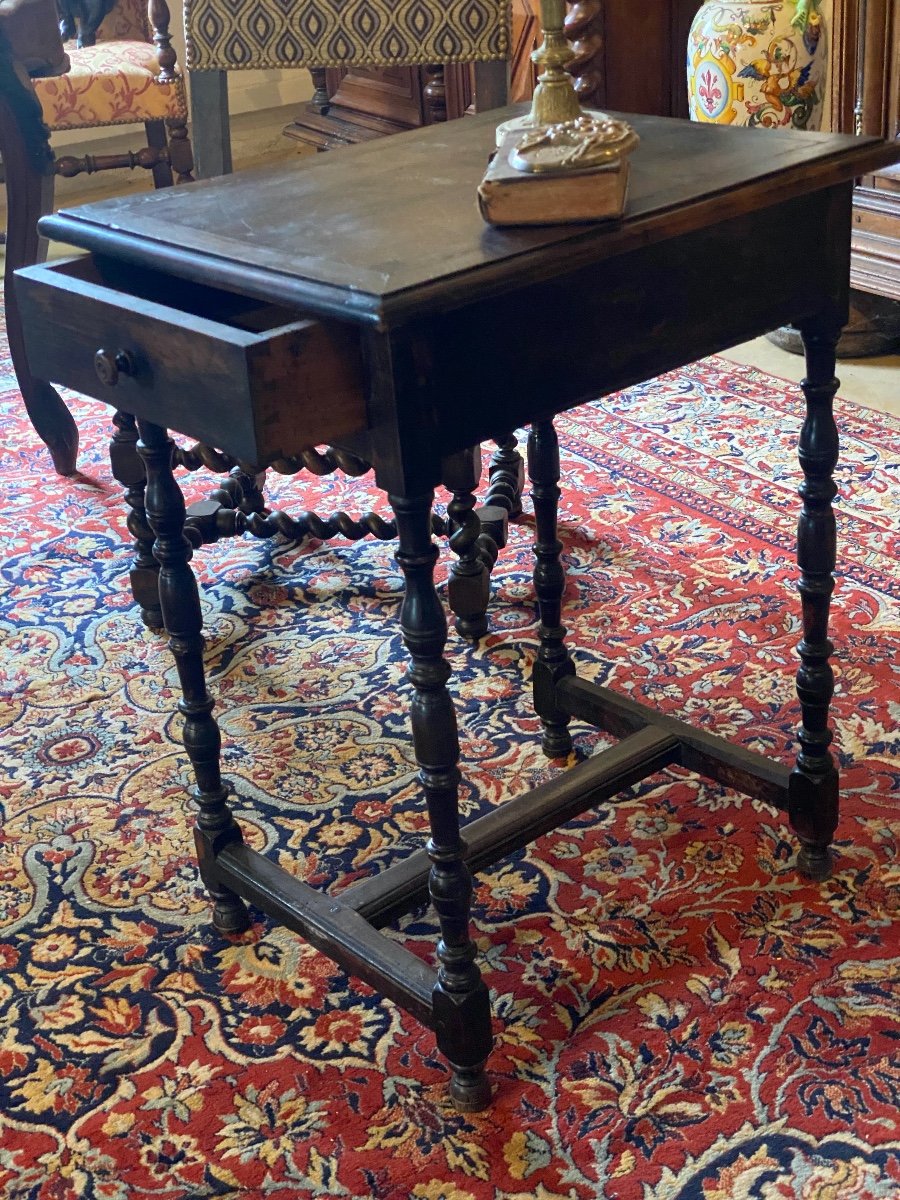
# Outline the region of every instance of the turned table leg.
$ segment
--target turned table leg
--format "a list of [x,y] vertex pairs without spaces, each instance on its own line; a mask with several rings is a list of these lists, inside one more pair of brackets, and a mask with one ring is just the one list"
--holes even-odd
[[465,863],[458,811],[459,743],[453,704],[446,685],[451,670],[443,655],[448,631],[443,608],[432,580],[438,551],[430,535],[432,493],[415,497],[390,496],[398,527],[397,560],[406,581],[400,620],[404,641],[411,658],[409,677],[414,689],[411,710],[412,734],[432,832],[427,848],[430,861],[429,892],[440,926],[438,981],[432,994],[437,1044],[452,1068],[451,1095],[459,1111],[477,1111],[489,1105],[491,1092],[484,1066],[492,1045],[489,995],[475,960],[476,950],[470,931],[471,876]]
[[447,510],[450,547],[456,557],[451,567],[448,585],[448,599],[452,612],[456,615],[455,627],[462,636],[476,640],[486,634],[488,626],[487,613],[490,590],[489,568],[480,555],[479,538],[483,527],[474,510],[477,502],[474,493],[479,481],[481,470],[481,447],[477,446],[448,457],[442,462],[443,483],[453,494]]
[[554,695],[557,682],[576,673],[564,641],[566,631],[560,620],[565,578],[560,558],[562,545],[557,536],[557,523],[560,469],[558,441],[553,421],[547,420],[534,423],[529,432],[527,454],[535,517],[535,562],[533,578],[539,613],[539,648],[533,674],[533,702],[544,728],[542,747],[547,757],[563,757],[572,750],[572,741],[568,726],[570,717],[558,709]]
[[127,528],[133,539],[134,556],[130,570],[130,580],[132,595],[140,609],[143,622],[152,629],[161,629],[163,624],[159,600],[159,564],[153,554],[154,534],[148,523],[145,507],[146,478],[143,464],[137,450],[138,435],[134,416],[117,411],[113,417],[114,433],[109,446],[111,470],[114,477],[125,489],[125,499],[129,509]]
[[829,708],[833,692],[833,673],[828,660],[834,648],[828,638],[830,600],[834,585],[833,572],[836,560],[836,531],[832,502],[837,490],[833,477],[839,451],[838,433],[831,406],[839,384],[835,376],[835,349],[840,330],[823,324],[802,328],[808,372],[802,384],[807,410],[799,441],[799,460],[805,478],[799,490],[803,502],[798,524],[799,591],[801,596],[803,636],[798,648],[801,662],[797,675],[797,692],[801,706],[800,749],[789,783],[789,812],[791,824],[802,842],[797,862],[804,873],[819,881],[830,875],[832,864],[830,844],[837,825],[839,801],[837,771],[830,748]]
[[224,846],[243,840],[227,803],[227,789],[220,772],[220,732],[212,712],[214,703],[206,688],[203,656],[202,615],[196,581],[190,563],[192,548],[184,533],[185,511],[183,496],[173,474],[173,443],[164,428],[145,421],[137,421],[140,438],[136,446],[146,471],[145,515],[156,539],[152,550],[159,563],[159,599],[163,621],[180,680],[182,699],[178,707],[184,718],[183,742],[193,767],[196,785],[192,793],[199,807],[195,836],[200,873],[214,902],[213,923],[223,933],[237,933],[249,927],[249,915],[241,898],[215,880],[215,857]]
[[517,440],[513,432],[496,438],[497,448],[492,455],[489,468],[489,485],[484,505],[502,507],[507,513],[509,519],[515,519],[522,514],[521,498],[524,487],[524,463],[518,451]]

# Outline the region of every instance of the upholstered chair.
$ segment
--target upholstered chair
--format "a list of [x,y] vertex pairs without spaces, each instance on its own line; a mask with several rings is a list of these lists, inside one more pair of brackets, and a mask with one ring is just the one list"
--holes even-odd
[[70,42],[66,46],[71,68],[63,75],[33,81],[45,121],[52,132],[140,123],[144,124],[148,147],[142,152],[102,158],[64,156],[58,159],[57,173],[68,176],[84,171],[140,166],[152,170],[156,187],[171,184],[173,167],[178,181],[191,179],[192,157],[187,131],[187,103],[183,79],[179,73],[169,31],[170,13],[164,0],[118,0],[98,30],[96,44],[79,47]]
[[183,0],[193,136],[199,174],[204,178],[231,170],[227,90],[227,72],[263,68],[307,68],[318,85],[327,67],[440,66],[451,63],[474,63],[476,105],[483,110],[506,102],[510,49],[509,0],[303,0],[289,5],[280,0],[260,0],[239,5],[230,0]]
[[[306,0],[288,5],[282,0],[258,0],[254,5],[227,0],[185,0],[184,7],[194,138],[202,143],[208,161],[221,158],[205,175],[229,170],[228,135],[226,72],[236,69],[301,67],[316,71],[331,66],[392,66],[455,62],[474,62],[476,103],[482,110],[506,103],[509,47],[508,0]],[[149,145],[137,153],[111,156],[58,157],[4,148],[3,141],[17,138],[13,121],[0,138],[0,153],[22,162],[30,158],[31,181],[15,181],[7,170],[8,220],[7,282],[16,268],[33,263],[38,252],[36,219],[51,206],[53,174],[71,175],[122,166],[151,168],[156,186],[171,184],[173,167],[178,182],[191,178],[191,148],[187,136],[185,95],[168,34],[168,10],[163,0],[150,0],[146,7],[152,42],[143,38],[143,0],[120,0],[100,29],[96,46],[66,46],[71,65],[66,73],[32,76],[31,85],[47,124],[52,130],[144,121]],[[78,431],[51,385],[32,378],[17,346],[15,300],[7,286],[6,299],[14,364],[30,417],[63,475],[75,470]],[[30,118],[24,127],[33,147],[43,145]],[[4,4],[39,7],[44,0],[0,0],[0,12]]]
[[[62,48],[53,0],[0,0],[0,102],[7,110],[0,115],[0,153],[3,157],[7,192],[6,263],[4,297],[13,363],[29,416],[51,453],[58,472],[70,475],[76,468],[78,433],[60,398],[49,384],[32,378],[25,361],[11,280],[14,269],[35,263],[42,248],[36,232],[37,219],[53,207],[53,178],[116,168],[148,168],[158,188],[192,179],[192,153],[187,131],[187,106],[185,88],[170,41],[168,8],[162,0],[118,0],[96,33],[96,44],[79,47],[73,40]],[[137,123],[144,124],[146,144],[135,151],[106,156],[49,153],[48,131],[92,129]]]

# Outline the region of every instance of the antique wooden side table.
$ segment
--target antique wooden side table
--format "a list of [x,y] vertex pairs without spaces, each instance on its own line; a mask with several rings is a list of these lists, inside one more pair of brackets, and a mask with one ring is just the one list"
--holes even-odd
[[[799,866],[815,879],[827,875],[838,812],[838,777],[829,748],[828,710],[833,687],[827,626],[836,552],[832,501],[839,435],[832,414],[835,339],[847,313],[852,181],[899,158],[898,149],[869,138],[719,128],[657,118],[633,119],[643,141],[633,158],[631,192],[624,220],[604,225],[501,231],[481,223],[474,194],[492,146],[497,113],[357,147],[298,167],[240,175],[163,193],[103,202],[46,218],[41,232],[92,254],[20,273],[18,282],[34,375],[84,391],[136,417],[147,481],[130,481],[131,527],[139,545],[154,536],[160,601],[183,691],[184,739],[196,776],[198,858],[220,931],[244,929],[250,900],[431,1027],[452,1070],[451,1093],[460,1110],[478,1110],[489,1102],[490,1005],[470,934],[471,873],[672,762],[787,810],[801,844]],[[553,414],[790,322],[802,330],[808,356],[798,551],[803,626],[797,687],[802,717],[799,754],[792,770],[577,678],[566,648],[560,610],[564,582],[557,531],[559,464]],[[432,833],[426,849],[333,897],[312,889],[243,844],[220,773],[220,737],[204,677],[201,615],[184,526],[184,503],[172,470],[171,427],[257,468],[323,441],[333,441],[371,462],[396,515],[405,593],[400,620],[411,663],[413,738]],[[572,716],[612,731],[619,743],[460,830],[457,801],[459,745],[444,653],[447,621],[434,587],[430,512],[435,484],[450,477],[460,519],[470,520],[475,480],[459,462],[465,448],[526,423],[536,523],[535,578],[540,624],[533,696],[549,756],[566,753]],[[421,900],[428,889],[440,924],[436,971],[377,930]]]

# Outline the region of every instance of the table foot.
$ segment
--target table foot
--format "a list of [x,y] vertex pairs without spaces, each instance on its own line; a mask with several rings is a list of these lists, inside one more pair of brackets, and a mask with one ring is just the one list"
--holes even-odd
[[834,862],[834,854],[829,845],[815,845],[801,840],[801,847],[797,856],[797,866],[801,873],[808,878],[816,882],[822,882],[830,877],[833,872]]
[[[457,956],[465,974],[452,978],[447,968],[448,964],[441,951],[446,948],[443,939],[438,948],[440,964],[438,981],[432,992],[432,1014],[438,1048],[446,1058],[451,1069],[450,1096],[459,1112],[478,1112],[490,1103],[492,1090],[485,1066],[492,1048],[491,1015],[489,993],[474,963],[474,946]],[[428,880],[431,891],[433,877]]]
[[566,758],[572,752],[573,746],[572,738],[568,728],[561,726],[553,726],[548,723],[544,729],[541,740],[541,748],[544,755],[551,759]]
[[470,641],[477,642],[488,633],[488,617],[479,615],[473,618],[458,617],[453,624],[460,636]]
[[560,557],[562,545],[557,535],[560,466],[558,440],[553,422],[549,420],[534,423],[528,437],[528,472],[531,480],[535,519],[534,569],[533,578],[539,613],[539,649],[533,672],[533,703],[543,725],[542,748],[547,757],[566,757],[572,751],[572,739],[568,728],[570,717],[556,704],[555,695],[557,683],[576,672],[564,641],[566,630],[560,620],[565,577]]
[[159,633],[164,631],[164,624],[161,610],[152,608],[140,607],[140,615],[142,623],[150,630],[155,633]]
[[801,659],[796,684],[803,719],[798,733],[800,748],[789,787],[789,818],[803,845],[798,860],[801,869],[812,878],[822,879],[830,872],[831,861],[828,847],[837,826],[839,811],[839,779],[831,750],[832,732],[829,726],[829,710],[834,688],[833,673],[829,660],[834,648],[827,635],[836,556],[836,526],[832,503],[837,490],[833,476],[839,453],[839,436],[833,413],[833,400],[839,385],[834,373],[839,326],[823,320],[801,328],[806,352],[807,375],[801,385],[806,401],[806,417],[800,435],[798,451],[804,478],[798,490],[803,503],[798,522],[797,547],[803,635],[797,650]]
[[482,1111],[490,1105],[492,1097],[492,1090],[489,1078],[483,1068],[474,1070],[453,1068],[453,1072],[450,1087],[450,1095],[456,1110],[461,1113],[472,1113]]
[[207,690],[203,659],[202,615],[196,581],[190,563],[193,548],[185,535],[185,504],[173,471],[174,445],[165,429],[150,422],[138,421],[139,440],[136,447],[146,473],[146,519],[155,537],[152,550],[159,567],[159,600],[163,621],[177,669],[182,695],[179,710],[184,718],[183,740],[197,783],[191,793],[199,808],[195,836],[200,874],[214,901],[214,924],[225,932],[236,932],[247,927],[249,921],[243,901],[216,878],[215,859],[222,849],[243,840],[227,802],[228,790],[220,774],[221,735],[213,713],[214,702]]
[[[238,934],[244,932],[250,927],[251,923],[249,912],[245,904],[237,897],[232,894],[223,895],[219,898],[213,897],[215,901],[212,912],[212,924],[217,931],[226,935]],[[206,887],[212,896],[212,888]]]

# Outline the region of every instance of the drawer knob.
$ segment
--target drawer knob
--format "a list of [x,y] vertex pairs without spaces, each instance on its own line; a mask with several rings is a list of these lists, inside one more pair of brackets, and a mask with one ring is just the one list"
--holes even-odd
[[94,356],[94,367],[100,382],[107,386],[114,386],[118,383],[120,375],[129,375],[133,373],[134,362],[128,352],[123,350],[113,351],[99,349]]

